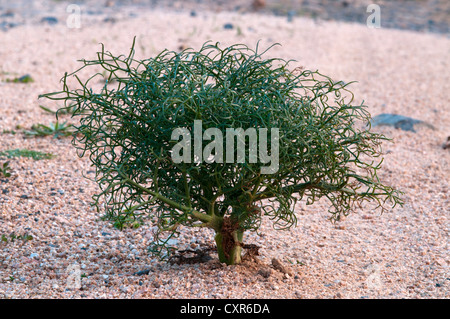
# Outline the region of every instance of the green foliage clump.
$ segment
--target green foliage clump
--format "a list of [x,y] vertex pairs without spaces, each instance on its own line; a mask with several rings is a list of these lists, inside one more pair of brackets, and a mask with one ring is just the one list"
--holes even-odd
[[54,138],[71,136],[73,134],[72,125],[70,124],[66,124],[66,122],[60,123],[58,121],[55,123],[51,123],[48,125],[40,124],[36,124],[32,125],[31,130],[25,130],[25,134],[31,136],[53,136]]
[[12,150],[8,150],[2,151],[0,152],[0,156],[4,156],[8,158],[22,157],[26,157],[31,158],[34,160],[51,159],[55,157],[56,156],[50,153],[46,153],[38,151],[31,150],[25,149],[10,149]]
[[30,83],[34,82],[34,79],[28,74],[26,74],[26,75],[12,79],[7,79],[6,82],[17,83]]
[[10,174],[11,169],[9,165],[9,161],[5,162],[1,165],[0,166],[0,175],[6,177],[6,178],[11,176],[11,172]]
[[7,236],[3,234],[2,235],[0,241],[3,242],[7,243],[8,241],[8,236],[10,242],[14,242],[17,239],[25,241],[28,241],[33,239],[33,236],[27,233],[26,233],[22,235],[17,235],[13,232]]
[[[289,68],[290,61],[275,58],[263,59],[262,53],[240,44],[221,49],[218,44],[205,43],[199,51],[188,49],[178,52],[165,50],[156,56],[145,60],[134,59],[134,44],[128,56],[116,56],[102,49],[94,60],[82,60],[84,66],[76,72],[63,76],[63,90],[41,95],[52,100],[62,100],[69,107],[75,106],[73,116],[79,119],[79,125],[75,125],[74,145],[80,150],[80,156],[88,155],[96,169],[96,179],[101,189],[93,198],[98,208],[105,207],[107,217],[120,227],[129,222],[149,217],[157,227],[152,250],[156,254],[164,255],[171,237],[178,234],[179,226],[206,227],[213,228],[220,261],[230,264],[240,263],[244,231],[257,231],[264,216],[271,218],[276,229],[287,229],[297,224],[294,205],[303,198],[309,206],[322,197],[330,201],[330,219],[336,220],[352,211],[363,201],[373,201],[384,209],[386,201],[394,206],[401,201],[398,191],[381,183],[377,175],[382,163],[381,143],[387,139],[381,135],[370,131],[370,116],[364,104],[353,105],[353,95],[343,82],[336,82],[316,71]],[[261,174],[261,168],[266,164],[259,162],[251,163],[248,150],[242,163],[196,161],[194,154],[190,163],[174,163],[172,156],[173,145],[172,132],[177,128],[186,128],[192,133],[195,120],[202,120],[202,133],[211,128],[218,128],[224,131],[228,128],[254,128],[279,129],[279,169],[271,174]],[[82,81],[80,71],[87,68],[108,73],[107,81],[97,91],[91,82],[97,75],[102,78],[102,73],[97,73]],[[72,79],[76,80],[76,88],[68,88]],[[210,142],[203,141],[202,148]]]

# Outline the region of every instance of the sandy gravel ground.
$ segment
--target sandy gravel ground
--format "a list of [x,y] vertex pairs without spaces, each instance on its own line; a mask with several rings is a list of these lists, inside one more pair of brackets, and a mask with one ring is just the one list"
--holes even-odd
[[[11,158],[12,177],[0,179],[0,233],[7,241],[0,241],[0,298],[448,298],[450,281],[449,264],[449,176],[450,152],[441,146],[449,134],[450,40],[442,35],[383,29],[370,29],[363,25],[334,22],[321,22],[300,18],[288,22],[285,17],[270,17],[253,14],[199,12],[193,17],[188,11],[178,13],[154,10],[136,17],[128,16],[103,24],[85,22],[80,29],[70,29],[63,25],[23,25],[0,34],[0,150],[23,148],[53,153],[57,158],[37,161],[26,158]],[[418,128],[416,133],[385,127],[375,128],[395,140],[384,145],[386,155],[381,177],[383,181],[404,191],[405,204],[381,215],[367,206],[335,225],[328,221],[327,202],[321,201],[311,207],[299,202],[297,209],[298,226],[290,231],[273,231],[269,220],[264,220],[260,234],[249,233],[244,241],[261,246],[259,262],[249,261],[237,266],[220,265],[214,252],[209,262],[177,265],[161,262],[148,255],[147,248],[151,238],[151,225],[120,231],[100,219],[101,215],[90,207],[91,196],[98,190],[96,184],[84,177],[94,175],[87,158],[79,159],[68,138],[26,138],[20,128],[29,129],[33,124],[54,122],[53,116],[41,110],[38,105],[56,108],[55,104],[37,100],[37,95],[60,89],[59,80],[64,73],[80,66],[78,59],[94,57],[102,42],[114,54],[127,54],[134,36],[137,36],[136,57],[149,57],[165,48],[177,51],[182,45],[197,48],[208,39],[228,45],[238,42],[254,47],[259,39],[262,48],[277,42],[282,43],[266,55],[298,60],[294,65],[319,70],[335,79],[359,82],[352,86],[358,100],[364,99],[372,114],[395,113],[421,119],[433,125],[435,130],[425,127]],[[198,249],[212,244],[213,234],[207,231],[183,228],[179,244],[180,249]],[[36,82],[27,84],[11,83],[6,79],[30,73]],[[70,270],[81,271],[81,288],[74,280]],[[286,268],[283,272],[272,265],[274,257]],[[225,23],[231,23],[234,29],[224,29]],[[12,232],[21,237],[11,241]],[[23,237],[31,234],[31,241]]]

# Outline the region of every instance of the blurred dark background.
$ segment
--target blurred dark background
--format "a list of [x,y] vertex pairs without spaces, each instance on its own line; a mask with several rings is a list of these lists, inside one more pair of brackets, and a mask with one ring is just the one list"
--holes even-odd
[[425,32],[434,32],[444,34],[449,34],[450,15],[450,0],[329,0],[99,0],[80,0],[76,1],[54,0],[0,0],[0,30],[5,31],[9,28],[31,21],[52,23],[56,20],[42,20],[43,17],[53,16],[57,19],[58,14],[66,14],[65,9],[69,4],[79,4],[82,9],[82,13],[92,17],[111,17],[120,12],[125,12],[129,16],[137,16],[147,10],[162,9],[182,11],[187,11],[194,15],[204,11],[216,12],[227,11],[232,11],[244,13],[255,12],[268,15],[285,16],[288,20],[297,17],[308,17],[319,20],[330,20],[365,23],[368,17],[367,6],[371,4],[379,4],[381,11],[381,27],[403,29]]

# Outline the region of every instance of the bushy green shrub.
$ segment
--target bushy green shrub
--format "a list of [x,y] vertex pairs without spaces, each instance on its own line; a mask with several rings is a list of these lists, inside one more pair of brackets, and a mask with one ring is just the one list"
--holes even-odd
[[[296,225],[297,219],[294,208],[297,201],[305,199],[308,206],[324,196],[330,203],[330,218],[336,220],[352,211],[362,201],[373,201],[383,208],[386,201],[394,206],[401,202],[399,192],[381,182],[377,175],[382,159],[380,144],[387,138],[370,130],[370,116],[365,105],[353,105],[353,95],[343,82],[336,82],[316,71],[289,68],[291,62],[280,59],[262,59],[263,53],[238,44],[221,49],[218,44],[205,43],[199,51],[188,49],[181,52],[164,51],[151,59],[134,60],[134,44],[128,56],[116,56],[102,49],[94,60],[82,60],[84,65],[77,71],[63,76],[63,90],[42,95],[47,98],[64,101],[79,121],[73,141],[81,156],[88,155],[96,169],[96,178],[102,190],[93,197],[98,209],[106,209],[106,216],[119,227],[149,217],[158,228],[152,248],[155,254],[165,253],[170,238],[177,235],[179,226],[208,227],[214,230],[220,261],[232,264],[240,263],[245,230],[258,230],[263,216],[270,218],[276,228],[283,229]],[[278,168],[270,173],[261,173],[268,161],[251,161],[251,140],[244,135],[241,141],[245,147],[244,161],[226,162],[224,154],[215,149],[213,160],[198,159],[198,153],[184,153],[190,161],[174,162],[174,146],[181,142],[173,138],[174,130],[181,128],[195,136],[195,121],[201,121],[200,149],[205,150],[213,139],[207,129],[220,129],[224,134],[219,141],[215,135],[215,145],[230,145],[225,136],[226,129],[267,129],[268,138],[273,142],[274,128],[278,133],[274,143],[267,147],[267,155],[277,153]],[[85,81],[80,78],[80,71],[89,68],[95,70],[100,70]],[[107,82],[95,91],[96,74],[102,79],[106,70]],[[76,87],[70,88],[69,81],[74,78]],[[239,155],[237,151],[231,155],[236,159]]]

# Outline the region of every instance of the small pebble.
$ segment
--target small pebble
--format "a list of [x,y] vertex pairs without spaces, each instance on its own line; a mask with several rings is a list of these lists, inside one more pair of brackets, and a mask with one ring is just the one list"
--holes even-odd
[[287,16],[287,20],[288,22],[292,22],[294,18],[296,15],[296,11],[294,10],[289,10]]
[[40,22],[47,23],[50,25],[54,25],[58,23],[58,19],[56,17],[52,17],[51,16],[47,17],[43,17]]
[[0,17],[14,17],[15,14],[14,11],[10,10],[6,10],[5,12],[0,15]]
[[224,29],[233,29],[234,28],[233,24],[229,23],[227,23],[224,25]]

